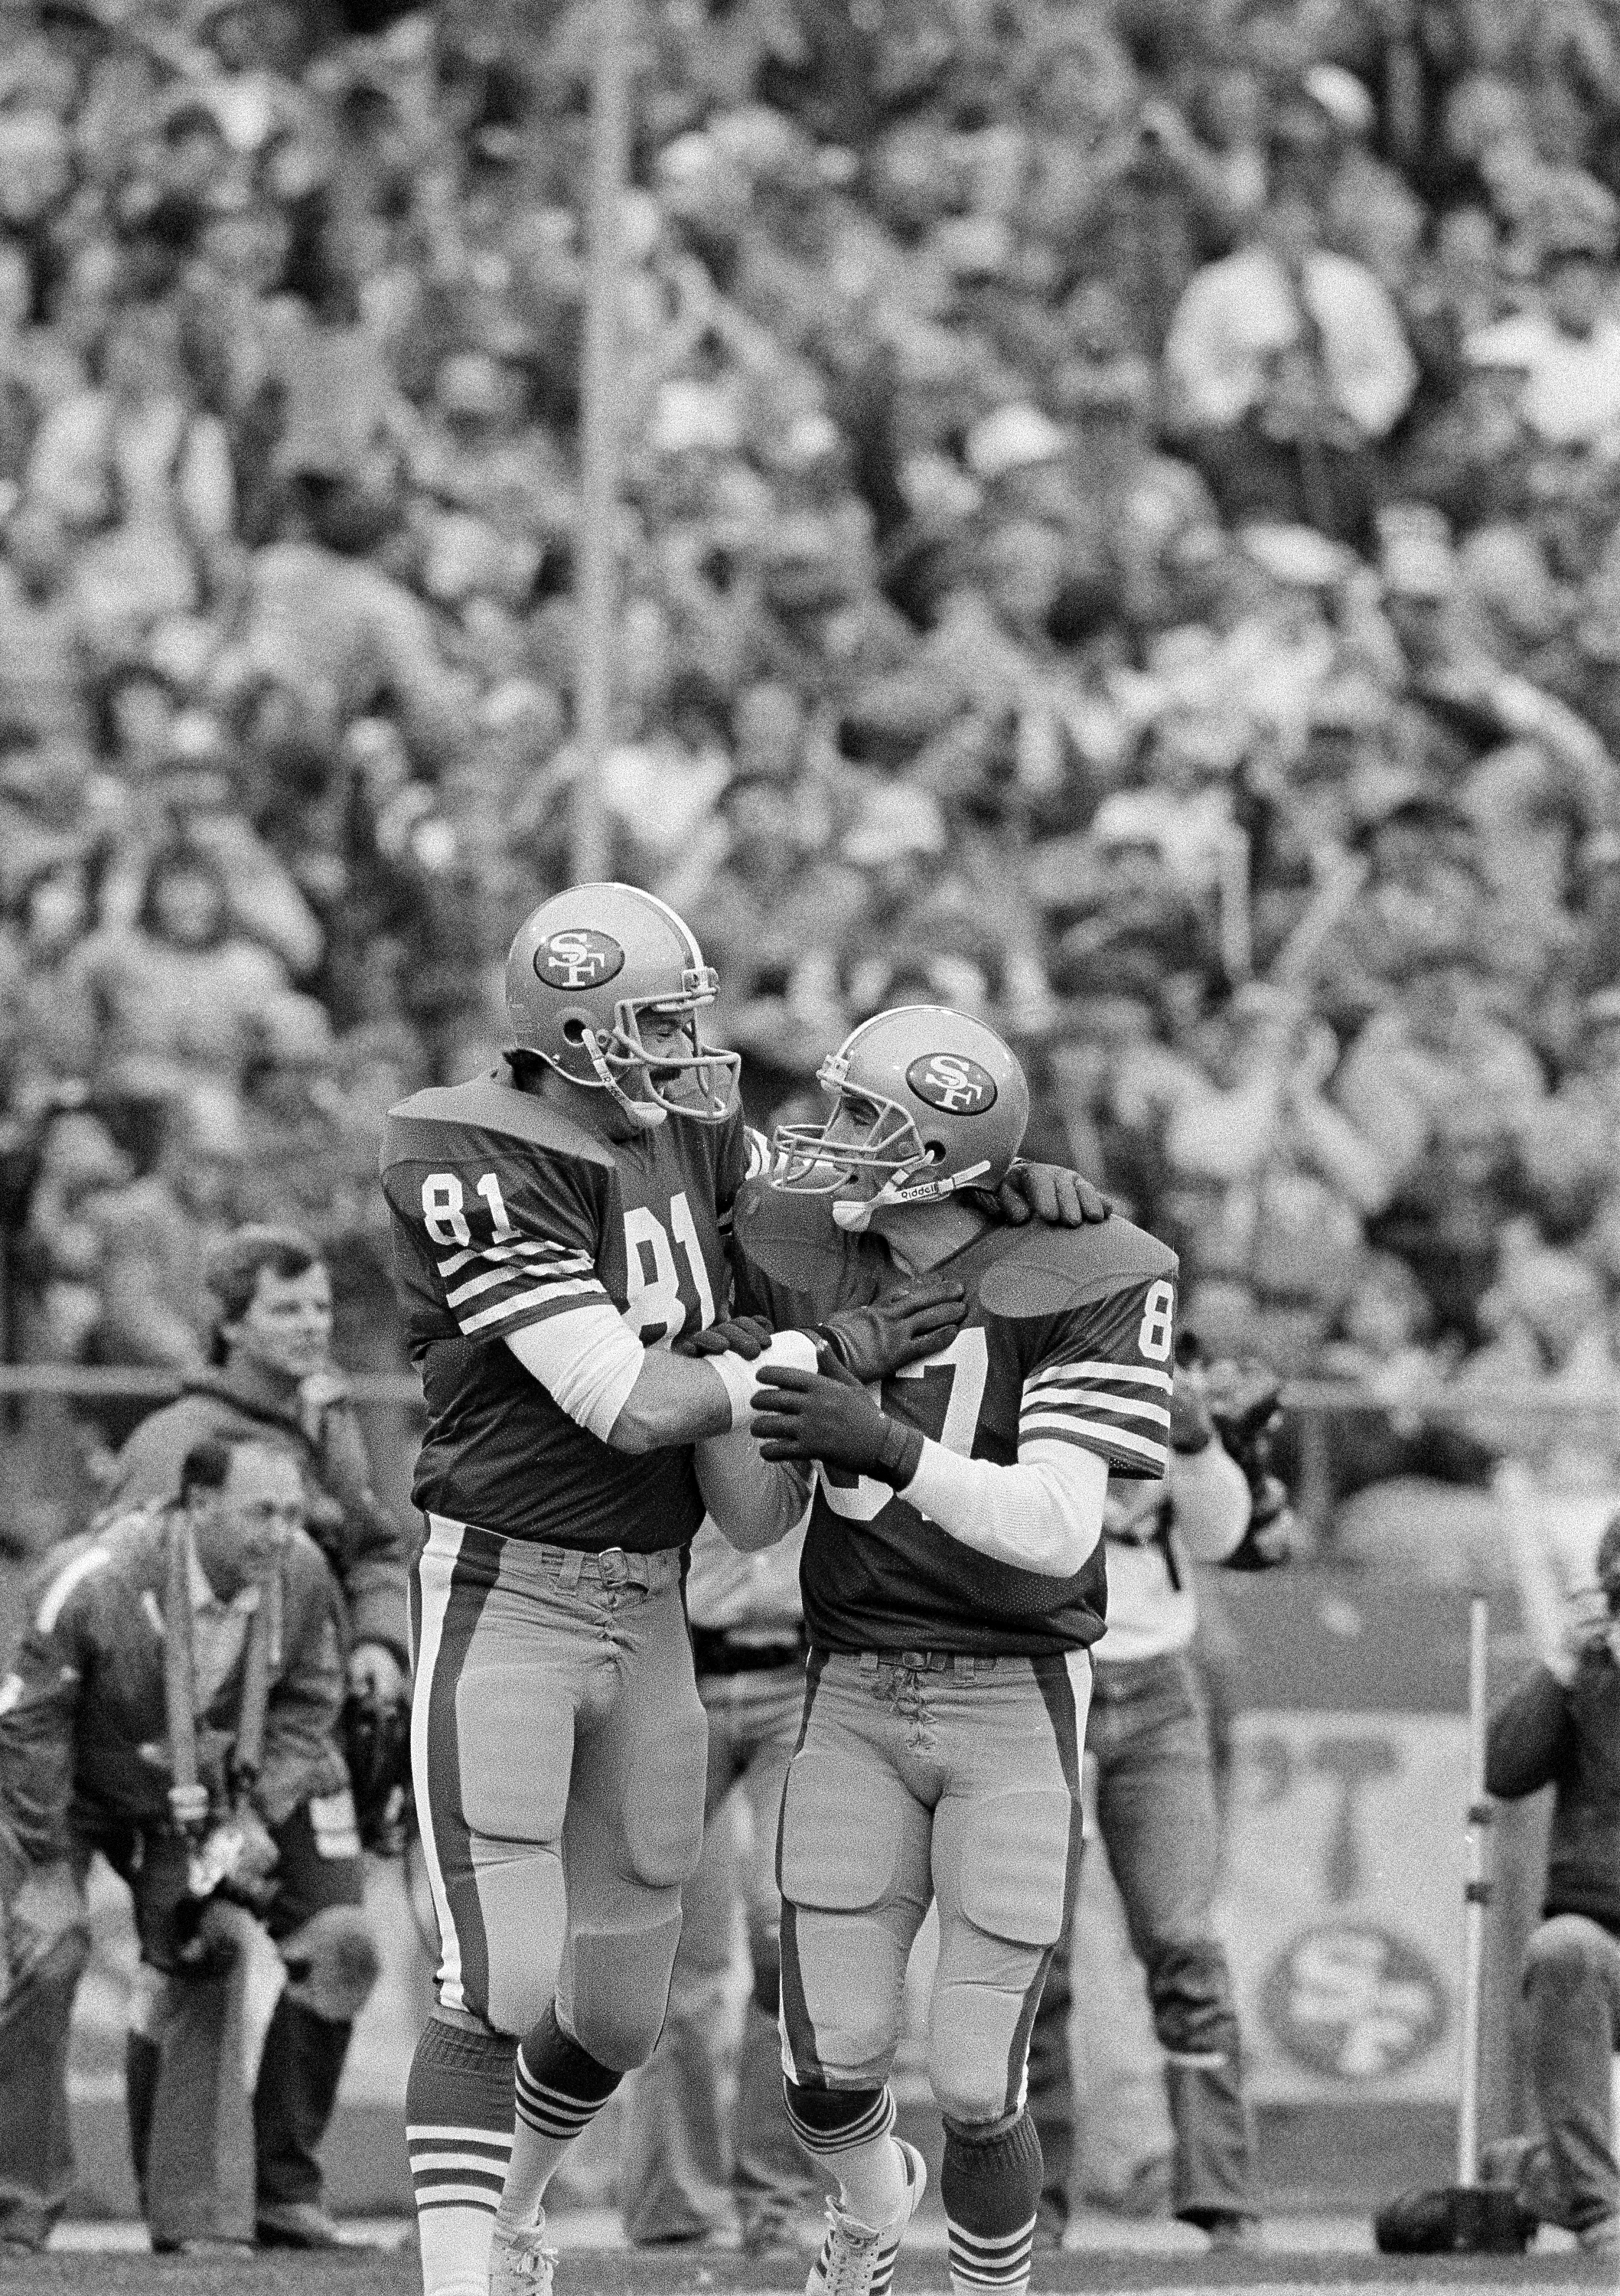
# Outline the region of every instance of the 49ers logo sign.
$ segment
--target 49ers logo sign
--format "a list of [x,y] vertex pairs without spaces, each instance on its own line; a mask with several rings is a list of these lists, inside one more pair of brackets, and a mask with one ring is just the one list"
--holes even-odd
[[587,927],[569,927],[552,933],[538,945],[533,961],[536,974],[550,987],[563,991],[577,992],[601,985],[614,978],[623,969],[626,960],[622,947],[608,934]]
[[945,1052],[920,1057],[906,1070],[906,1082],[913,1094],[928,1104],[948,1113],[970,1115],[983,1113],[993,1106],[997,1097],[997,1085],[984,1067],[964,1054]]

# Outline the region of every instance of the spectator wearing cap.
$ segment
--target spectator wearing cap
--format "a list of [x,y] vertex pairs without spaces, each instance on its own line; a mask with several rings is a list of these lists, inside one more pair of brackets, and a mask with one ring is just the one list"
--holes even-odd
[[[115,1508],[169,1505],[177,1495],[184,1462],[206,1439],[260,1443],[293,1458],[304,1483],[307,1525],[338,1581],[346,1628],[346,1668],[349,1693],[394,1706],[406,1695],[408,1652],[405,1531],[376,1499],[359,1422],[329,1354],[333,1312],[331,1275],[310,1240],[295,1230],[247,1226],[225,1238],[207,1259],[206,1279],[213,1313],[209,1367],[187,1377],[179,1399],[143,1421],[119,1455],[109,1498]],[[322,2204],[322,2177],[314,2150],[334,2103],[352,2026],[285,1994],[272,2021],[256,2103],[259,2236],[303,2249],[335,2246],[338,2234]]]
[[1308,66],[1281,98],[1270,127],[1269,197],[1275,201],[1302,201],[1320,217],[1323,245],[1362,266],[1395,297],[1400,297],[1427,222],[1423,209],[1400,176],[1374,155],[1371,146],[1377,122],[1377,107],[1367,83],[1338,63],[1319,62]]

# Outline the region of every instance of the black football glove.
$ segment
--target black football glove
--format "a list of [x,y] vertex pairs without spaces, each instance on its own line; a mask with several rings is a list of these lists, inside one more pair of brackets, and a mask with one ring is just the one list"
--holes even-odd
[[1078,1174],[1061,1166],[1016,1161],[990,1201],[1002,1222],[1018,1226],[1033,1219],[1042,1224],[1070,1228],[1103,1223],[1111,1216],[1112,1201]]
[[966,1288],[955,1279],[926,1277],[908,1288],[866,1306],[840,1310],[815,1328],[825,1354],[859,1382],[874,1383],[899,1368],[937,1352],[959,1329],[966,1312]]
[[861,1384],[839,1365],[832,1363],[824,1374],[772,1367],[761,1374],[749,1426],[765,1460],[782,1462],[814,1462],[876,1478],[898,1488],[912,1480],[920,1456],[923,1439],[918,1431],[887,1416]]
[[756,1360],[768,1347],[773,1330],[767,1318],[756,1316],[738,1316],[717,1323],[677,1342],[672,1351],[678,1355],[699,1357],[731,1352],[748,1361]]

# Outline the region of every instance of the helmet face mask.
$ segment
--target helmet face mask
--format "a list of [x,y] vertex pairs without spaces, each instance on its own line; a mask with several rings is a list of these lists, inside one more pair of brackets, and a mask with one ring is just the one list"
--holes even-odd
[[[621,999],[616,1006],[613,1029],[594,1038],[593,1051],[607,1073],[606,1088],[639,1086],[628,1095],[637,1110],[650,1107],[661,1112],[711,1123],[723,1121],[732,1106],[740,1064],[739,1055],[704,1044],[698,1020],[699,1011],[714,1001],[718,983],[713,967],[687,968],[680,996]],[[674,1043],[670,1032],[660,1032],[661,1041],[649,1044],[643,1032],[644,1019],[675,1023]],[[581,1044],[594,1070],[592,1045]],[[604,1082],[599,1071],[592,1080]]]
[[518,931],[507,962],[506,1000],[516,1046],[537,1056],[575,1086],[604,1092],[637,1130],[652,1129],[671,1116],[719,1124],[733,1109],[740,1057],[703,1043],[697,1016],[716,997],[718,983],[690,931],[671,908],[637,888],[610,883],[574,888],[542,905]]
[[904,1007],[864,1023],[822,1065],[817,1078],[833,1103],[823,1122],[778,1126],[772,1144],[783,1163],[774,1184],[790,1192],[831,1195],[834,1220],[847,1232],[861,1232],[885,1208],[920,1206],[973,1188],[998,1187],[1020,1144],[1027,1115],[1027,1092],[1019,1063],[991,1030],[943,1007]]

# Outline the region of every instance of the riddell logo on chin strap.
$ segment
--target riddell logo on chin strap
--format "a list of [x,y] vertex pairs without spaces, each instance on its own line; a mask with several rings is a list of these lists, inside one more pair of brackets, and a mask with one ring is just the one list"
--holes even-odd
[[997,1085],[986,1069],[964,1054],[944,1052],[920,1057],[907,1069],[906,1080],[912,1091],[929,1105],[950,1113],[976,1114],[986,1111],[997,1100]]
[[589,927],[572,927],[555,931],[537,946],[533,962],[536,976],[549,986],[565,991],[577,991],[601,985],[614,978],[625,967],[625,950],[610,936]]

